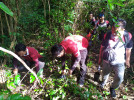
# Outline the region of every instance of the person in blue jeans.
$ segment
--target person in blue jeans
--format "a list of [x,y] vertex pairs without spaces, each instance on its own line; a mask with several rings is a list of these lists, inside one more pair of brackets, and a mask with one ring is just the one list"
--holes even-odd
[[[125,62],[128,69],[130,66],[130,60],[131,50],[133,46],[132,37],[131,33],[130,33],[125,30],[126,22],[126,21],[122,19],[118,19],[116,25],[112,26],[112,30],[104,35],[104,39],[103,40],[100,48],[99,59],[98,64],[100,65],[103,59],[102,70],[102,75],[103,73],[102,82],[100,85],[101,88],[105,88],[104,87],[108,79],[109,75],[111,71],[114,71],[115,74],[113,82],[110,88],[110,92],[112,97],[116,97],[115,89],[118,88],[123,81],[124,77],[125,67]],[[114,48],[114,58],[111,58],[114,60],[110,61],[109,59],[105,59],[107,58],[105,54],[104,56],[106,48]],[[116,48],[115,46],[116,44]]]

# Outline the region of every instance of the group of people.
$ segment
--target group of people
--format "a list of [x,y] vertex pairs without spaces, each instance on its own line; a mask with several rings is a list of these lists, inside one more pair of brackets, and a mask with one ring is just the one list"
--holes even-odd
[[[102,72],[103,76],[102,78],[102,82],[100,85],[101,88],[105,88],[104,87],[108,79],[109,75],[112,70],[115,72],[114,80],[113,83],[110,88],[110,92],[112,97],[116,97],[115,89],[119,87],[119,86],[122,82],[124,77],[125,65],[125,63],[128,68],[130,67],[130,60],[131,50],[133,46],[132,36],[130,32],[125,31],[126,21],[122,19],[118,19],[116,23],[111,26],[111,30],[110,30],[105,33],[103,32],[105,31],[101,31],[101,34],[99,34],[99,38],[102,42],[100,48],[99,58],[98,63],[100,66],[102,62]],[[80,75],[78,81],[79,86],[81,87],[84,85],[85,77],[87,71],[86,60],[88,54],[88,50],[87,49],[89,45],[89,42],[87,38],[80,35],[69,35],[71,36],[67,36],[60,44],[53,45],[51,49],[52,57],[56,57],[61,58],[62,64],[62,73],[61,78],[65,77],[66,74],[65,67],[66,54],[72,54],[71,61],[71,65],[68,72],[68,75],[72,75],[73,72],[76,68],[79,63],[80,63]],[[41,60],[42,56],[35,49],[31,47],[27,47],[23,44],[17,44],[15,48],[16,53],[27,61],[29,62],[26,62],[30,67],[33,63],[36,67],[36,72],[37,72],[42,68],[43,68],[45,63]],[[88,21],[92,26],[93,24],[93,28],[88,30],[91,34],[95,34],[95,31],[98,26],[103,27],[108,27],[109,25],[109,21],[104,20],[104,14],[100,14],[100,19],[96,22],[93,17],[93,16],[92,12]],[[14,72],[24,70],[24,67],[22,68],[18,66],[15,59],[14,60],[14,68],[15,66]]]
[[105,19],[105,17],[103,13],[99,14],[99,15],[95,20],[95,18],[92,12],[90,12],[89,15],[88,19],[85,21],[89,24],[89,28],[87,30],[87,37],[90,38],[91,41],[92,36],[96,34],[98,34],[98,36],[97,36],[100,41],[102,41],[104,36],[104,32],[105,34],[106,32],[110,27],[109,21]]

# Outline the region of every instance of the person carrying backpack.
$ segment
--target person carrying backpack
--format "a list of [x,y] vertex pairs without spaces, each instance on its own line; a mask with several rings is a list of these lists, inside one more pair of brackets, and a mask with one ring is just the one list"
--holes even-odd
[[104,87],[108,79],[110,72],[113,70],[115,74],[113,82],[111,87],[110,88],[110,92],[112,97],[116,97],[115,89],[119,87],[122,82],[124,78],[125,64],[125,62],[128,69],[130,66],[130,60],[131,50],[133,46],[132,36],[131,33],[130,33],[125,30],[126,22],[126,21],[122,19],[118,19],[117,23],[113,26],[112,25],[112,30],[108,32],[104,35],[104,39],[103,40],[100,48],[99,59],[98,64],[100,65],[103,59],[102,70],[102,75],[103,73],[102,82],[100,85],[101,88],[105,88]]

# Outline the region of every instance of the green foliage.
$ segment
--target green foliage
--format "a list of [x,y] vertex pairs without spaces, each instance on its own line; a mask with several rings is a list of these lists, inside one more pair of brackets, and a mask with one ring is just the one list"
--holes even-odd
[[9,97],[5,100],[30,100],[32,99],[28,96],[24,96],[24,97],[20,94],[15,94],[8,96]]
[[33,83],[35,81],[35,77],[31,72],[30,74],[30,83]]
[[123,95],[123,99],[127,99],[126,95]]
[[20,83],[20,75],[18,73],[15,77],[14,83],[15,85],[19,85]]
[[93,62],[91,61],[86,65],[90,67],[93,65]]
[[43,74],[43,68],[42,68],[38,71],[37,75],[38,77]]
[[0,7],[3,11],[11,16],[13,16],[13,12],[10,10],[9,9],[3,2],[0,2]]

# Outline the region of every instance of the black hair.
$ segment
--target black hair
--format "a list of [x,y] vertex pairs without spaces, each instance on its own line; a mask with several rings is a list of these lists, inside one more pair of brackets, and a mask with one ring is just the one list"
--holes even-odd
[[100,13],[99,15],[99,19],[100,18],[104,16],[104,13]]
[[24,44],[20,43],[18,43],[15,47],[15,51],[17,52],[21,51],[25,51],[26,50],[26,46]]
[[121,18],[117,19],[117,25],[116,23],[117,27],[118,27],[118,26],[122,28],[123,29],[125,29],[126,25],[126,21],[123,19],[119,19]]
[[93,14],[93,12],[91,11],[87,14]]
[[52,57],[53,56],[57,56],[59,53],[60,55],[60,53],[63,49],[63,47],[61,45],[57,44],[55,45],[51,48]]

